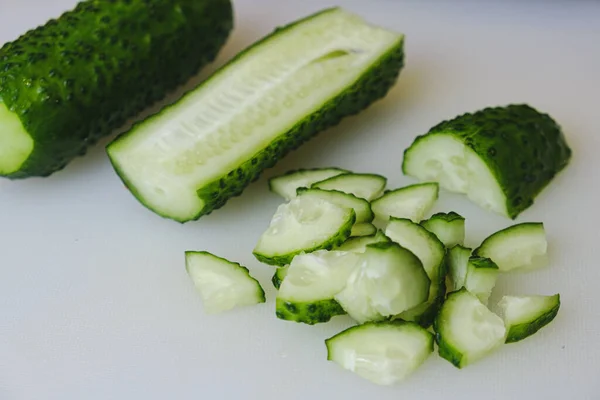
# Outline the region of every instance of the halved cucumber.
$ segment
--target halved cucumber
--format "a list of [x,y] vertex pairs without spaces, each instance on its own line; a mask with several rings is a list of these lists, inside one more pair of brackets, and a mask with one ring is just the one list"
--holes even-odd
[[274,177],[269,180],[269,187],[272,192],[279,195],[288,201],[297,196],[297,190],[300,188],[309,188],[313,183],[321,181],[343,173],[348,173],[349,171],[337,168],[317,168],[313,169],[302,169],[289,171],[282,175]]
[[506,339],[506,343],[513,343],[524,339],[534,334],[554,320],[560,308],[560,295],[556,294],[551,296],[536,295],[524,296],[504,296],[497,305],[502,309],[505,324],[508,330],[508,334]]
[[386,223],[390,217],[410,219],[415,222],[421,221],[425,215],[434,205],[438,198],[439,192],[439,185],[436,183],[425,183],[408,186],[390,191],[386,193],[372,202],[372,209],[378,220]]
[[325,341],[329,360],[350,371],[376,384],[383,385],[391,385],[404,380],[414,372],[433,353],[433,334],[413,323],[401,321],[387,321],[385,322],[369,322],[362,325],[352,327],[330,338]]
[[465,218],[454,212],[447,213],[436,213],[428,219],[421,222],[421,225],[437,236],[444,245],[449,249],[456,245],[461,245],[464,243],[465,235]]
[[372,221],[374,217],[370,204],[367,200],[360,198],[348,193],[340,192],[342,191],[331,190],[299,188],[297,191],[297,196],[310,197],[317,199],[322,199],[330,202],[344,208],[351,208],[355,211],[357,224],[368,223]]
[[344,117],[355,114],[386,95],[395,82],[404,63],[402,35],[366,23],[362,18],[338,8],[333,8],[315,14],[279,29],[244,51],[205,81],[174,104],[142,122],[110,144],[107,149],[111,162],[132,193],[143,205],[162,216],[182,222],[194,220],[224,205],[231,197],[239,194],[267,168],[317,133],[338,123]]
[[468,261],[467,272],[464,287],[471,293],[477,296],[482,303],[487,305],[488,300],[496,283],[499,271],[498,267],[491,259],[477,256],[471,256]]
[[521,269],[528,270],[542,267],[547,265],[547,242],[546,235],[543,223],[521,223],[509,227],[493,234],[486,238],[478,248],[474,252],[474,254],[492,259],[498,266],[501,271],[509,271],[517,269]]
[[187,251],[185,254],[186,270],[200,294],[207,314],[214,314],[226,311],[236,307],[253,305],[265,302],[265,293],[257,280],[250,276],[248,269],[238,264],[204,251]]
[[370,201],[382,195],[385,189],[388,179],[380,175],[360,173],[347,173],[339,175],[333,177],[313,184],[311,188],[317,188],[327,190],[335,190],[351,194],[357,197]]
[[390,242],[391,240],[381,231],[377,231],[375,234],[367,236],[356,237],[352,237],[346,241],[341,245],[337,247],[337,250],[342,251],[350,251],[362,253],[366,250],[367,245],[374,243],[385,242]]
[[289,265],[277,268],[271,280],[275,288],[278,289],[280,288],[281,284],[287,275],[288,269],[289,269]]
[[350,235],[352,227],[355,222],[355,214],[352,208],[343,208],[322,199],[301,196],[279,206],[271,221],[268,229],[263,233],[254,249],[253,253],[258,260],[271,265],[284,266],[290,263],[294,256],[303,252],[308,253],[322,249],[331,249],[343,243]]
[[447,257],[448,270],[451,284],[452,284],[452,291],[457,291],[464,287],[467,275],[469,260],[472,253],[472,249],[459,245],[457,245],[448,250]]
[[377,231],[377,227],[374,225],[370,223],[356,223],[352,228],[350,236],[353,237],[369,236],[375,234]]

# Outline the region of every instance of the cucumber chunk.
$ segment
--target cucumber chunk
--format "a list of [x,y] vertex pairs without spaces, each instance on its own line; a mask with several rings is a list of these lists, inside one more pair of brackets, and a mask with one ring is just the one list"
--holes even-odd
[[186,270],[200,294],[207,314],[215,314],[230,310],[236,307],[253,305],[265,302],[265,293],[259,282],[251,276],[247,268],[205,251],[185,251]]
[[288,269],[289,269],[289,265],[281,267],[280,267],[276,269],[276,271],[273,276],[271,282],[272,280],[273,285],[276,289],[280,289],[281,284],[287,275]]
[[352,237],[339,246],[336,250],[343,251],[349,251],[361,253],[365,252],[367,245],[375,243],[385,242],[389,242],[391,241],[383,232],[378,230],[375,234],[367,236],[356,237]]
[[466,194],[469,199],[482,208],[501,214],[513,219],[533,204],[535,198],[570,161],[572,153],[559,126],[549,116],[523,104],[483,109],[472,114],[468,113],[441,123],[430,129],[428,133],[417,137],[411,146],[405,150],[402,169],[405,174],[424,181],[436,181],[444,188],[450,191]]
[[241,194],[247,185],[288,153],[318,133],[338,123],[343,118],[357,113],[384,96],[394,84],[404,63],[402,35],[368,24],[361,18],[339,8],[331,8],[280,28],[241,53],[196,88],[190,91],[177,102],[139,124],[112,142],[107,149],[111,162],[134,196],[145,206],[159,215],[182,222],[197,219],[223,206],[231,197]]
[[486,305],[493,289],[496,283],[499,271],[498,267],[491,259],[477,256],[471,256],[468,261],[467,272],[464,287],[471,293],[477,296],[482,303]]
[[290,265],[285,278],[281,284],[276,299],[276,316],[281,319],[305,323],[310,325],[329,321],[332,317],[346,313],[334,299],[334,295],[343,290],[351,273],[358,266],[359,254],[348,252],[320,250],[309,254],[302,254],[295,256]]
[[465,218],[454,212],[447,213],[436,213],[427,220],[421,222],[421,225],[437,236],[444,245],[449,249],[457,245],[461,245],[464,243],[465,235]]
[[547,242],[545,229],[543,223],[521,223],[506,228],[491,235],[483,241],[481,245],[474,251],[474,254],[492,259],[502,272],[517,270],[529,270],[543,267],[547,265]]
[[421,221],[429,210],[434,206],[439,194],[439,185],[436,183],[422,183],[408,186],[390,191],[386,193],[372,202],[372,209],[379,221],[388,221],[390,217],[410,219],[415,222]]
[[272,192],[277,194],[288,201],[297,196],[297,190],[301,188],[309,188],[312,184],[344,173],[348,173],[349,171],[337,168],[316,168],[314,169],[302,169],[289,171],[282,175],[274,177],[269,180],[269,188]]
[[452,286],[452,291],[457,291],[464,287],[467,275],[469,260],[472,253],[472,249],[460,245],[456,245],[449,250],[447,256],[447,260],[450,279]]
[[402,321],[387,321],[385,322],[371,322],[349,328],[325,341],[329,360],[367,380],[379,385],[392,385],[408,378],[433,352],[433,335],[416,324]]
[[369,236],[375,234],[377,231],[377,227],[370,223],[357,223],[352,228],[350,236],[353,237]]
[[359,266],[350,275],[343,290],[335,295],[335,299],[349,315],[359,323],[381,320],[401,313],[427,300],[429,291],[430,282],[421,262],[413,253],[393,242],[381,242],[367,245],[364,253],[360,254]]
[[358,224],[371,222],[373,220],[374,216],[369,202],[362,198],[357,197],[351,194],[346,193],[334,190],[313,189],[299,188],[297,196],[306,196],[325,200],[344,208],[350,208],[354,209],[356,216],[356,223]]
[[296,255],[303,252],[308,253],[322,249],[331,249],[343,243],[350,235],[352,227],[355,222],[355,214],[352,208],[343,208],[322,199],[301,196],[279,206],[271,221],[268,229],[263,233],[254,249],[253,253],[258,260],[267,264],[281,266],[289,264]]
[[506,329],[502,319],[492,312],[474,295],[464,288],[458,291],[449,293],[434,322],[434,329],[438,346],[439,355],[458,368],[463,368],[487,356],[505,342]]
[[554,320],[560,308],[560,295],[556,294],[551,296],[536,295],[524,296],[504,296],[497,305],[502,309],[505,324],[508,330],[508,334],[506,339],[506,343],[512,343],[520,341],[534,334]]
[[345,173],[313,184],[311,188],[317,188],[327,190],[337,190],[343,192],[352,194],[360,198],[370,201],[381,196],[383,193],[387,184],[387,178],[379,175],[359,173]]

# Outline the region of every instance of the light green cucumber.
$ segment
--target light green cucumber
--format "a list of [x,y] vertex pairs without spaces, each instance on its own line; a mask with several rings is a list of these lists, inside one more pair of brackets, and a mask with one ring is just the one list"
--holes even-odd
[[512,343],[520,341],[527,338],[536,333],[541,329],[551,323],[557,315],[560,308],[560,295],[557,294],[549,296],[540,295],[518,296],[504,296],[497,305],[502,309],[504,321],[508,331],[506,339],[506,343]]
[[355,211],[356,219],[356,224],[369,223],[373,220],[374,216],[370,204],[367,200],[355,196],[351,194],[333,190],[299,188],[297,191],[297,196],[308,197],[325,200],[344,208],[351,208]]
[[385,189],[388,179],[380,175],[361,173],[347,173],[345,174],[341,174],[319,182],[314,183],[311,187],[327,190],[335,190],[351,194],[357,197],[370,201],[381,196]]
[[301,188],[309,188],[312,184],[337,175],[350,172],[339,168],[315,168],[313,169],[303,169],[291,170],[282,175],[277,176],[269,179],[269,189],[283,198],[288,201],[297,196],[297,190]]
[[410,219],[415,222],[421,221],[429,210],[434,206],[439,194],[439,185],[436,183],[425,183],[407,186],[387,192],[383,195],[372,202],[372,208],[378,220],[386,223],[390,217]]
[[461,245],[464,243],[465,235],[465,218],[454,212],[447,213],[436,213],[428,219],[421,222],[421,225],[437,236],[444,245],[449,249],[457,245]]
[[499,272],[498,267],[491,259],[477,256],[471,256],[468,261],[467,269],[467,273],[464,286],[469,292],[477,296],[482,303],[486,305],[493,289],[496,283]]
[[352,237],[345,241],[342,245],[338,246],[336,250],[343,251],[350,251],[362,253],[366,250],[367,245],[374,243],[387,242],[391,241],[382,231],[378,230],[375,234],[366,236],[356,237]]
[[353,237],[357,237],[374,235],[377,231],[378,230],[376,226],[370,223],[356,223],[353,227],[350,236]]

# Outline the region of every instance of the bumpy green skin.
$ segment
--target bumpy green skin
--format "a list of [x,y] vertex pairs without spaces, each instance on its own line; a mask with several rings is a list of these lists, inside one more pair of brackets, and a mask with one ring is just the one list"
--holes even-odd
[[[518,104],[501,107],[488,108],[472,113],[467,113],[448,121],[444,121],[430,129],[428,133],[417,137],[413,145],[429,135],[445,134],[456,137],[478,154],[487,165],[502,189],[507,199],[506,208],[509,217],[513,219],[533,204],[535,197],[550,183],[554,176],[567,166],[571,158],[572,152],[559,125],[547,114],[542,113],[525,104]],[[406,174],[406,156],[410,146],[405,152],[403,169]]]
[[506,340],[506,343],[512,343],[520,341],[534,334],[554,320],[557,315],[560,308],[560,296],[556,305],[547,312],[535,320],[530,322],[512,326],[509,329]]
[[90,146],[122,125],[125,121],[160,99],[183,83],[214,59],[228,37],[233,25],[232,7],[229,0],[146,0],[142,1],[120,0],[90,0],[78,4],[76,8],[6,44],[0,50],[0,101],[20,118],[24,128],[34,140],[34,151],[18,170],[5,176],[14,179],[35,176],[47,176],[63,168],[76,157],[85,154]]
[[464,232],[465,218],[455,212],[452,211],[448,213],[441,212],[433,215],[428,219],[420,223],[423,227],[437,236],[443,242],[441,233],[445,230],[452,229],[452,236],[454,240],[450,243],[444,243],[447,249],[451,248],[455,245],[462,245],[464,242]]
[[276,301],[276,315],[279,319],[303,323],[311,325],[328,322],[334,316],[347,314],[342,307],[333,299],[307,303],[288,302],[283,299],[277,298]]
[[287,275],[288,269],[287,265],[286,267],[281,267],[277,269],[271,280],[275,288],[279,290],[282,283],[284,279]]
[[458,222],[463,221],[466,219],[459,214],[453,211],[451,211],[447,213],[443,212],[437,213],[433,215],[427,220],[422,222],[421,225],[425,224],[429,221],[436,220],[440,220],[447,223],[452,223],[458,221]]

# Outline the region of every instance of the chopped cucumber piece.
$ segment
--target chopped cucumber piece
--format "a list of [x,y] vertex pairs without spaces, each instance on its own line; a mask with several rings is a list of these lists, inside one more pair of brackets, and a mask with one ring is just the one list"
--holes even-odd
[[309,188],[312,184],[344,173],[348,173],[349,171],[337,168],[321,168],[317,169],[302,169],[289,171],[282,175],[269,179],[269,187],[272,192],[277,194],[288,201],[296,197],[298,188]]
[[265,302],[265,292],[257,280],[250,276],[248,269],[238,264],[204,251],[187,251],[185,255],[186,263],[186,269],[202,299],[206,313],[214,314],[230,310],[236,307],[253,305]]
[[411,146],[404,152],[403,173],[424,181],[436,181],[446,190],[466,194],[468,198],[481,207],[514,219],[523,211],[532,205],[536,196],[552,181],[553,177],[568,165],[572,153],[559,126],[546,114],[541,113],[527,105],[511,105],[504,107],[487,108],[472,114],[468,113],[449,121],[445,121],[430,129],[428,133],[417,137]]
[[327,190],[337,190],[343,192],[352,194],[360,198],[370,201],[381,196],[384,191],[387,184],[387,178],[379,175],[359,173],[347,173],[339,175],[333,177],[313,184],[311,188],[317,188]]
[[366,223],[370,223],[374,218],[370,203],[366,200],[344,192],[332,190],[313,189],[299,188],[297,196],[307,196],[325,200],[344,208],[350,208],[354,209],[356,216],[356,224]]
[[450,279],[452,286],[452,291],[457,291],[464,287],[467,275],[469,259],[471,257],[472,249],[459,245],[457,245],[448,250],[447,260]]
[[547,265],[547,242],[546,235],[543,223],[521,223],[509,227],[497,232],[486,238],[483,242],[474,252],[474,254],[492,259],[498,266],[500,270],[504,272],[519,269],[529,270],[542,267]]
[[387,242],[391,241],[383,232],[378,230],[374,235],[365,236],[357,237],[352,237],[345,242],[336,249],[339,251],[351,251],[360,253],[364,253],[366,249],[367,245],[374,243]]
[[352,228],[350,236],[353,237],[369,236],[375,234],[377,231],[377,227],[370,223],[357,223]]
[[488,300],[496,283],[499,271],[498,267],[491,259],[477,256],[471,256],[468,261],[467,273],[464,286],[469,292],[477,296],[482,303],[487,305]]
[[403,218],[409,219],[415,222],[421,221],[425,215],[434,205],[438,198],[439,192],[439,185],[436,183],[424,183],[403,187],[386,193],[372,202],[372,208],[378,220],[383,221],[388,221],[390,217]]
[[381,242],[367,245],[364,253],[360,254],[359,264],[349,277],[345,287],[341,292],[335,295],[335,299],[349,315],[359,323],[381,320],[401,313],[427,300],[429,291],[430,282],[421,262],[413,253],[393,242]]
[[277,268],[272,278],[272,282],[275,288],[278,289],[280,288],[281,284],[286,276],[289,268],[289,264],[288,266],[285,266]]
[[427,220],[421,222],[421,225],[437,236],[444,245],[449,249],[456,245],[461,245],[464,243],[465,233],[465,218],[454,212],[450,212],[448,213],[437,213],[435,214]]
[[488,355],[505,341],[506,329],[501,318],[492,312],[474,295],[464,288],[458,291],[449,293],[434,323],[434,328],[439,349],[439,354],[458,368],[462,368],[475,362]]
[[350,275],[358,265],[359,257],[357,253],[349,252],[321,250],[308,254],[302,254],[295,256],[290,265],[285,278],[281,284],[276,300],[276,315],[280,319],[312,324],[330,321],[331,317],[346,313],[334,299],[334,295],[343,290]]
[[108,146],[108,154],[116,170],[139,201],[151,210],[165,217],[184,222],[197,219],[221,207],[232,197],[240,194],[249,183],[291,151],[320,132],[338,123],[343,118],[357,113],[385,95],[395,82],[404,63],[403,48],[404,36],[367,23],[362,18],[339,8],[332,8],[304,18],[277,30],[241,53],[177,102],[137,125]]
[[376,384],[383,385],[391,385],[404,380],[414,372],[433,353],[433,334],[413,323],[401,321],[387,321],[385,322],[369,322],[362,325],[352,327],[330,338],[325,341],[328,353],[328,359],[342,367]]
[[498,304],[503,311],[504,321],[508,331],[506,343],[513,343],[524,339],[534,334],[554,320],[560,308],[560,295],[556,294],[551,296],[534,295],[528,296],[504,296]]
[[330,249],[342,244],[349,237],[355,221],[355,215],[354,210],[347,208],[342,208],[325,200],[301,196],[279,206],[270,223],[269,227],[261,236],[253,252],[258,260],[267,264],[282,266],[290,263],[294,256],[303,252],[308,253],[322,249]]

